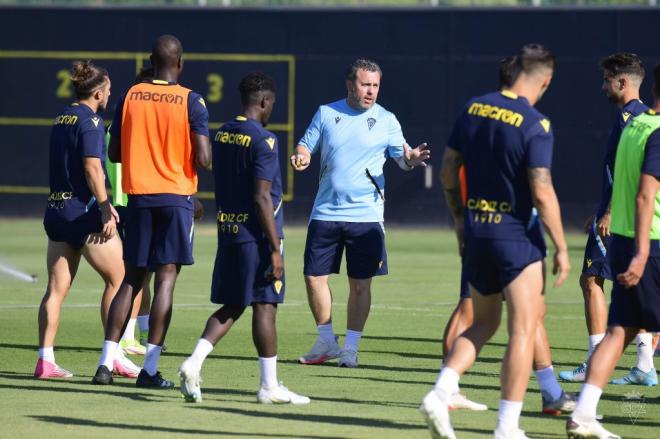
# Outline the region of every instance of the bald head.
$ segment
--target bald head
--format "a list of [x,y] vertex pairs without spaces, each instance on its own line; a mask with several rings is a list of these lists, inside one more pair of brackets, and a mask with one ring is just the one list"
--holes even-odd
[[152,65],[157,69],[175,68],[179,65],[183,51],[181,43],[174,35],[162,35],[156,39],[153,45],[151,57]]

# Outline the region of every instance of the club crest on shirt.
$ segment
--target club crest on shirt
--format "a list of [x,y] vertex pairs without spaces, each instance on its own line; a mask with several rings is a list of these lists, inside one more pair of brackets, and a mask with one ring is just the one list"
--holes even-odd
[[341,119],[342,118],[338,116],[336,117],[335,118],[335,123],[338,124]]
[[95,127],[99,127],[98,126],[100,119],[97,117],[92,117],[91,120],[94,124]]
[[587,261],[587,268],[590,268],[592,264],[592,260],[588,258],[587,257],[586,263]]
[[283,285],[282,281],[278,280],[276,280],[273,284],[275,290],[278,295],[279,295]]
[[370,131],[376,123],[376,119],[372,118],[368,118],[367,121],[368,127]]
[[268,145],[271,150],[273,150],[275,143],[275,139],[271,137],[267,138],[266,137],[265,141]]

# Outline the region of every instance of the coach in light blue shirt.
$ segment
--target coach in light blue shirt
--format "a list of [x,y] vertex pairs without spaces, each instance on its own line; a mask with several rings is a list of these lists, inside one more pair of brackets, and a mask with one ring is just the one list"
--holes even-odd
[[[388,157],[394,158],[402,169],[411,170],[418,165],[424,166],[430,155],[425,143],[412,150],[406,143],[399,123],[395,115],[376,103],[382,75],[380,67],[372,61],[358,59],[349,66],[346,76],[347,98],[320,106],[291,158],[292,167],[299,172],[308,168],[312,154],[320,153],[321,166],[319,187],[310,219],[305,250],[304,272],[309,303],[317,325],[319,336],[311,350],[298,360],[304,364],[318,364],[339,357],[339,366],[356,367],[358,345],[371,305],[371,280],[373,276],[387,274],[387,261],[384,236],[383,215],[385,196],[383,165]],[[345,248],[350,290],[347,314],[347,330],[344,348],[340,348],[332,328],[331,305],[331,294],[328,283],[329,274],[338,273]]]

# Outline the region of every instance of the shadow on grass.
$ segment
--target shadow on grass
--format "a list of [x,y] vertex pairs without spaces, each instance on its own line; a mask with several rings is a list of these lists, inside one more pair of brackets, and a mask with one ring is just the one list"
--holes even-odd
[[[359,363],[359,371],[364,370],[385,371],[389,372],[428,373],[438,374],[438,368],[423,368],[411,367],[389,366],[384,366],[382,365]],[[337,364],[333,362],[334,363],[326,363],[315,365],[306,365],[303,367],[328,368],[338,369]],[[278,363],[291,364],[299,364],[297,360],[280,360],[278,357]]]
[[[286,438],[295,438],[301,436],[293,434],[267,433],[252,433],[237,431],[209,430],[169,427],[154,425],[127,424],[108,422],[102,422],[85,419],[56,416],[28,416],[39,421],[56,424],[67,425],[73,425],[87,427],[120,429],[126,431],[132,431],[159,432],[165,434],[202,435],[236,437],[263,437]],[[334,436],[307,436],[307,437],[319,439],[340,439],[340,437]]]
[[426,429],[426,425],[420,424],[400,423],[385,419],[380,419],[362,418],[350,416],[325,415],[317,414],[306,414],[291,412],[271,412],[255,409],[248,410],[228,407],[211,407],[191,406],[191,409],[198,410],[203,410],[247,416],[263,420],[264,418],[283,419],[287,421],[293,421],[308,422],[335,425],[347,425],[359,427],[370,427],[401,430],[422,429]]
[[361,339],[373,340],[392,341],[420,342],[428,342],[440,345],[442,345],[442,337],[427,338],[413,337],[389,336],[376,336],[362,335]]
[[[602,422],[607,429],[607,425],[619,425],[631,427],[633,426],[648,427],[660,427],[660,422],[643,419],[635,419],[635,423],[627,416],[610,415],[605,412]],[[548,416],[539,412],[523,411],[521,416],[536,418],[548,419]],[[616,401],[623,402],[621,398]]]
[[[57,351],[64,351],[87,352],[97,352],[100,356],[101,349],[97,347],[66,346],[60,346],[56,346]],[[18,344],[4,343],[0,343],[0,348],[22,349],[23,350],[37,351],[38,347],[36,344]]]
[[[89,380],[75,379],[67,379],[37,380],[31,375],[0,372],[0,378],[22,381],[20,383],[12,384],[0,384],[0,389],[9,389],[25,391],[89,394],[94,395],[107,395],[125,398],[136,401],[161,401],[163,397],[175,397],[178,399],[178,393],[173,393],[169,394],[169,391],[155,390],[154,393],[132,393],[110,390],[118,387],[131,390],[137,392],[134,382],[130,381],[124,382],[116,382],[111,386],[106,386],[102,387],[91,384],[91,377]],[[25,383],[28,381],[36,384],[30,385]],[[78,387],[78,385],[87,386],[84,388]]]
[[[399,402],[354,399],[350,398],[335,398],[310,395],[313,402],[320,401],[333,403],[356,404],[372,406],[396,407],[407,408],[417,408],[419,404]],[[204,388],[202,391],[204,395],[232,395],[249,397],[253,400],[256,394],[257,393],[253,392],[235,389],[209,388]],[[236,400],[235,402],[243,403],[246,401],[240,401]],[[225,401],[227,400],[219,399],[216,401]]]

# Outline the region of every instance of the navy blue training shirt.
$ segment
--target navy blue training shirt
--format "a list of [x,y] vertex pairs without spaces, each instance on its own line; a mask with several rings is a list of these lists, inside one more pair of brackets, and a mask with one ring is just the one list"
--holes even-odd
[[55,118],[50,137],[49,177],[50,191],[44,220],[59,220],[72,221],[90,209],[98,209],[96,202],[88,186],[83,165],[83,159],[87,157],[99,158],[104,166],[105,160],[105,129],[103,120],[89,107],[83,104],[74,103],[66,108]]
[[266,238],[263,232],[256,213],[254,197],[255,178],[272,182],[271,194],[278,237],[283,238],[282,186],[277,137],[266,129],[257,121],[239,116],[221,127],[215,135],[212,143],[213,169],[215,181],[215,193],[218,227],[218,244],[223,245],[262,240]]
[[528,240],[530,235],[529,228],[533,206],[527,171],[530,168],[550,168],[552,160],[553,136],[549,120],[530,105],[524,97],[520,97],[509,91],[490,93],[470,100],[454,124],[447,146],[463,154],[467,181],[466,228],[472,237],[517,240]]
[[619,141],[624,128],[633,118],[645,112],[650,109],[642,101],[635,99],[625,104],[617,113],[613,126],[608,138],[606,149],[606,154],[604,160],[602,178],[601,200],[597,211],[596,218],[599,219],[604,215],[608,208],[610,203],[612,193],[615,157]]

